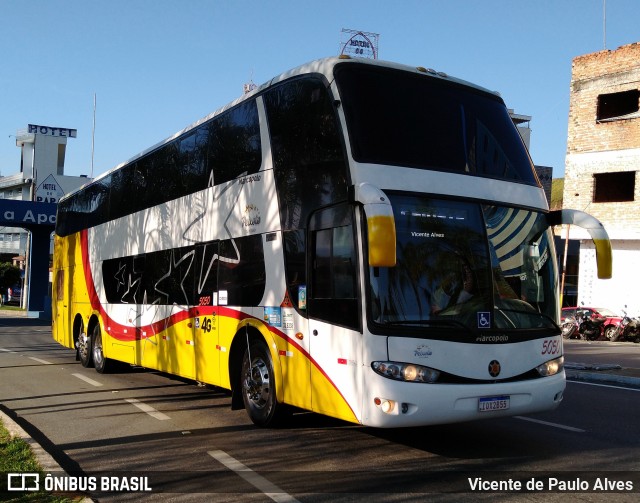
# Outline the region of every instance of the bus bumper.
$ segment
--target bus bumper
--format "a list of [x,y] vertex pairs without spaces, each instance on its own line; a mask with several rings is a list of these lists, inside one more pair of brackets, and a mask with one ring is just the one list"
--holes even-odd
[[[558,407],[562,400],[565,387],[565,372],[556,375],[527,381],[483,384],[442,384],[408,383],[384,378],[373,373],[368,375],[363,407],[362,425],[385,428],[408,427],[451,423],[535,413],[552,410]],[[496,404],[487,408],[486,403]]]

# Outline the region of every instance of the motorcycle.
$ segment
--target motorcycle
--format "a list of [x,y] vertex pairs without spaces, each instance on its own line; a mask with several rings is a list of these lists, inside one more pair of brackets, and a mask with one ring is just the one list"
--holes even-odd
[[610,341],[629,341],[637,343],[640,343],[640,320],[637,318],[632,318],[628,316],[627,312],[623,310],[623,318],[616,328],[611,337]]
[[581,319],[578,330],[582,336],[582,338],[591,341],[599,340],[604,334],[604,328],[603,328],[606,318],[595,318],[586,312],[581,315]]
[[562,337],[565,339],[580,338],[580,334],[578,330],[580,325],[576,317],[572,316],[568,316],[562,324],[561,328],[562,332]]

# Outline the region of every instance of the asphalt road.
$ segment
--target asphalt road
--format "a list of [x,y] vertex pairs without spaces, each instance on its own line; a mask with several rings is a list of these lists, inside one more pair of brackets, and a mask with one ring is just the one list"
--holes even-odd
[[[309,413],[295,414],[286,429],[255,429],[243,411],[231,411],[228,393],[153,371],[133,367],[117,374],[101,375],[76,363],[74,352],[52,341],[48,325],[21,320],[16,323],[0,320],[0,409],[42,444],[68,474],[86,483],[110,477],[135,483],[142,476],[152,491],[89,491],[95,501],[360,501],[367,499],[374,501],[565,501],[570,494],[582,501],[637,501],[640,490],[640,393],[639,389],[569,382],[563,403],[557,411],[538,415],[442,426],[392,430],[365,428]],[[573,342],[564,346],[568,359],[593,357],[602,360],[640,357],[640,344],[597,348],[596,343]],[[606,492],[612,483],[621,484],[622,491]]]

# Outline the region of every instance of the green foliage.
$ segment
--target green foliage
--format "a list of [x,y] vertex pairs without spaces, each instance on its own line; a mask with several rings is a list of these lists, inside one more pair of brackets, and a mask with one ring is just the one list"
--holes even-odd
[[[0,423],[0,474],[11,473],[42,473],[42,470],[34,456],[28,443],[20,438],[12,437],[7,429]],[[14,503],[25,503],[29,502],[46,503],[73,503],[81,500],[81,495],[69,495],[71,496],[51,494],[44,491],[34,492],[10,492],[6,491],[6,480],[0,480],[0,501],[6,501]]]
[[551,209],[558,209],[562,208],[563,204],[564,178],[560,179],[553,179],[552,182],[551,200],[550,205]]
[[39,467],[33,457],[29,446],[26,442],[19,438],[12,438],[6,429],[0,427],[0,472],[30,472],[39,471]]
[[7,262],[2,262],[4,263],[0,263],[0,293],[5,293],[8,288],[12,287],[17,284],[21,282],[21,272],[19,268]]

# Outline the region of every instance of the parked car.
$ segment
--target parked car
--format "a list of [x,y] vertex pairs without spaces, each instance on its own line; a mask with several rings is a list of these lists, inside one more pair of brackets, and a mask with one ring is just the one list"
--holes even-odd
[[22,289],[20,285],[16,285],[7,289],[7,304],[11,303],[12,304],[20,304],[21,301]]
[[623,318],[607,308],[598,308],[581,306],[579,307],[566,307],[561,309],[561,325],[564,321],[566,317],[580,315],[585,313],[589,316],[597,319],[606,318],[603,329],[604,329],[604,337],[608,340],[610,340],[616,327]]

